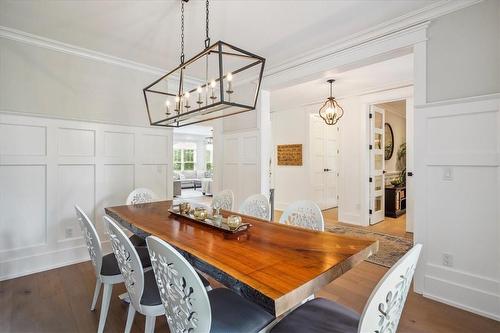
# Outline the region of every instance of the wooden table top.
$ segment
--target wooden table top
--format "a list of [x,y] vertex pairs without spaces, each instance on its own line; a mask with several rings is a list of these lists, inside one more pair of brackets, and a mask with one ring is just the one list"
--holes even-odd
[[275,316],[279,316],[295,306],[310,295],[317,291],[378,250],[378,241],[347,237],[328,232],[320,232],[269,222],[240,214],[244,221],[252,224],[247,236],[240,239],[224,239],[222,231],[174,215],[167,212],[173,201],[163,201],[146,204],[117,206],[106,208],[106,213],[131,231],[141,236],[154,235],[164,240],[176,248],[198,269],[208,274],[225,285],[262,306]]

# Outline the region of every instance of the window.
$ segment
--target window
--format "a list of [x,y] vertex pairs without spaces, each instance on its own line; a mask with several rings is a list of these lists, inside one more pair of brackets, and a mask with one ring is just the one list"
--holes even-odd
[[173,156],[173,165],[175,171],[194,171],[196,163],[196,143],[177,143],[174,145]]
[[212,144],[208,144],[206,145],[205,158],[205,163],[206,171],[212,171],[213,167],[213,146]]

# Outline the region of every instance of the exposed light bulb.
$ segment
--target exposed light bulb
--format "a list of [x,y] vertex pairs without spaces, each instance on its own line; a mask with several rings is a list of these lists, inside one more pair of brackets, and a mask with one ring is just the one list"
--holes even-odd
[[185,94],[184,94],[186,99],[188,99],[190,97],[190,93],[189,92],[185,92]]
[[180,102],[180,97],[178,96],[175,97],[175,101],[176,103]]
[[202,89],[200,85],[197,89],[198,94],[201,94],[202,93]]
[[231,72],[229,72],[226,77],[227,81],[230,82],[232,81],[233,77]]
[[165,105],[167,107],[169,107],[171,103],[170,102],[169,100],[166,100]]
[[211,88],[214,88],[216,85],[216,81],[214,80],[212,80],[210,84]]

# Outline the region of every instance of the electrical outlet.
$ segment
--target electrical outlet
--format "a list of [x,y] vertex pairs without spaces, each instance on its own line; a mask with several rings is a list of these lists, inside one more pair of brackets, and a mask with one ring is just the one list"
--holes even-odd
[[65,230],[65,237],[68,238],[72,238],[73,236],[73,228],[69,227],[68,226]]
[[442,258],[442,262],[443,266],[449,267],[453,267],[453,254],[443,253]]

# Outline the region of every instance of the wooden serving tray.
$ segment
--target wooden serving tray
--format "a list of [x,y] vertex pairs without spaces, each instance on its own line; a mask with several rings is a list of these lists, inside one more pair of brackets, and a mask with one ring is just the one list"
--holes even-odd
[[200,220],[195,218],[193,214],[181,214],[178,206],[173,206],[168,209],[169,213],[177,216],[182,217],[194,222],[214,228],[223,232],[225,236],[236,237],[247,232],[252,225],[249,223],[241,223],[237,229],[231,230],[227,224],[227,218],[223,217],[222,222],[220,226],[218,226],[214,223],[213,219],[209,217],[204,220]]

